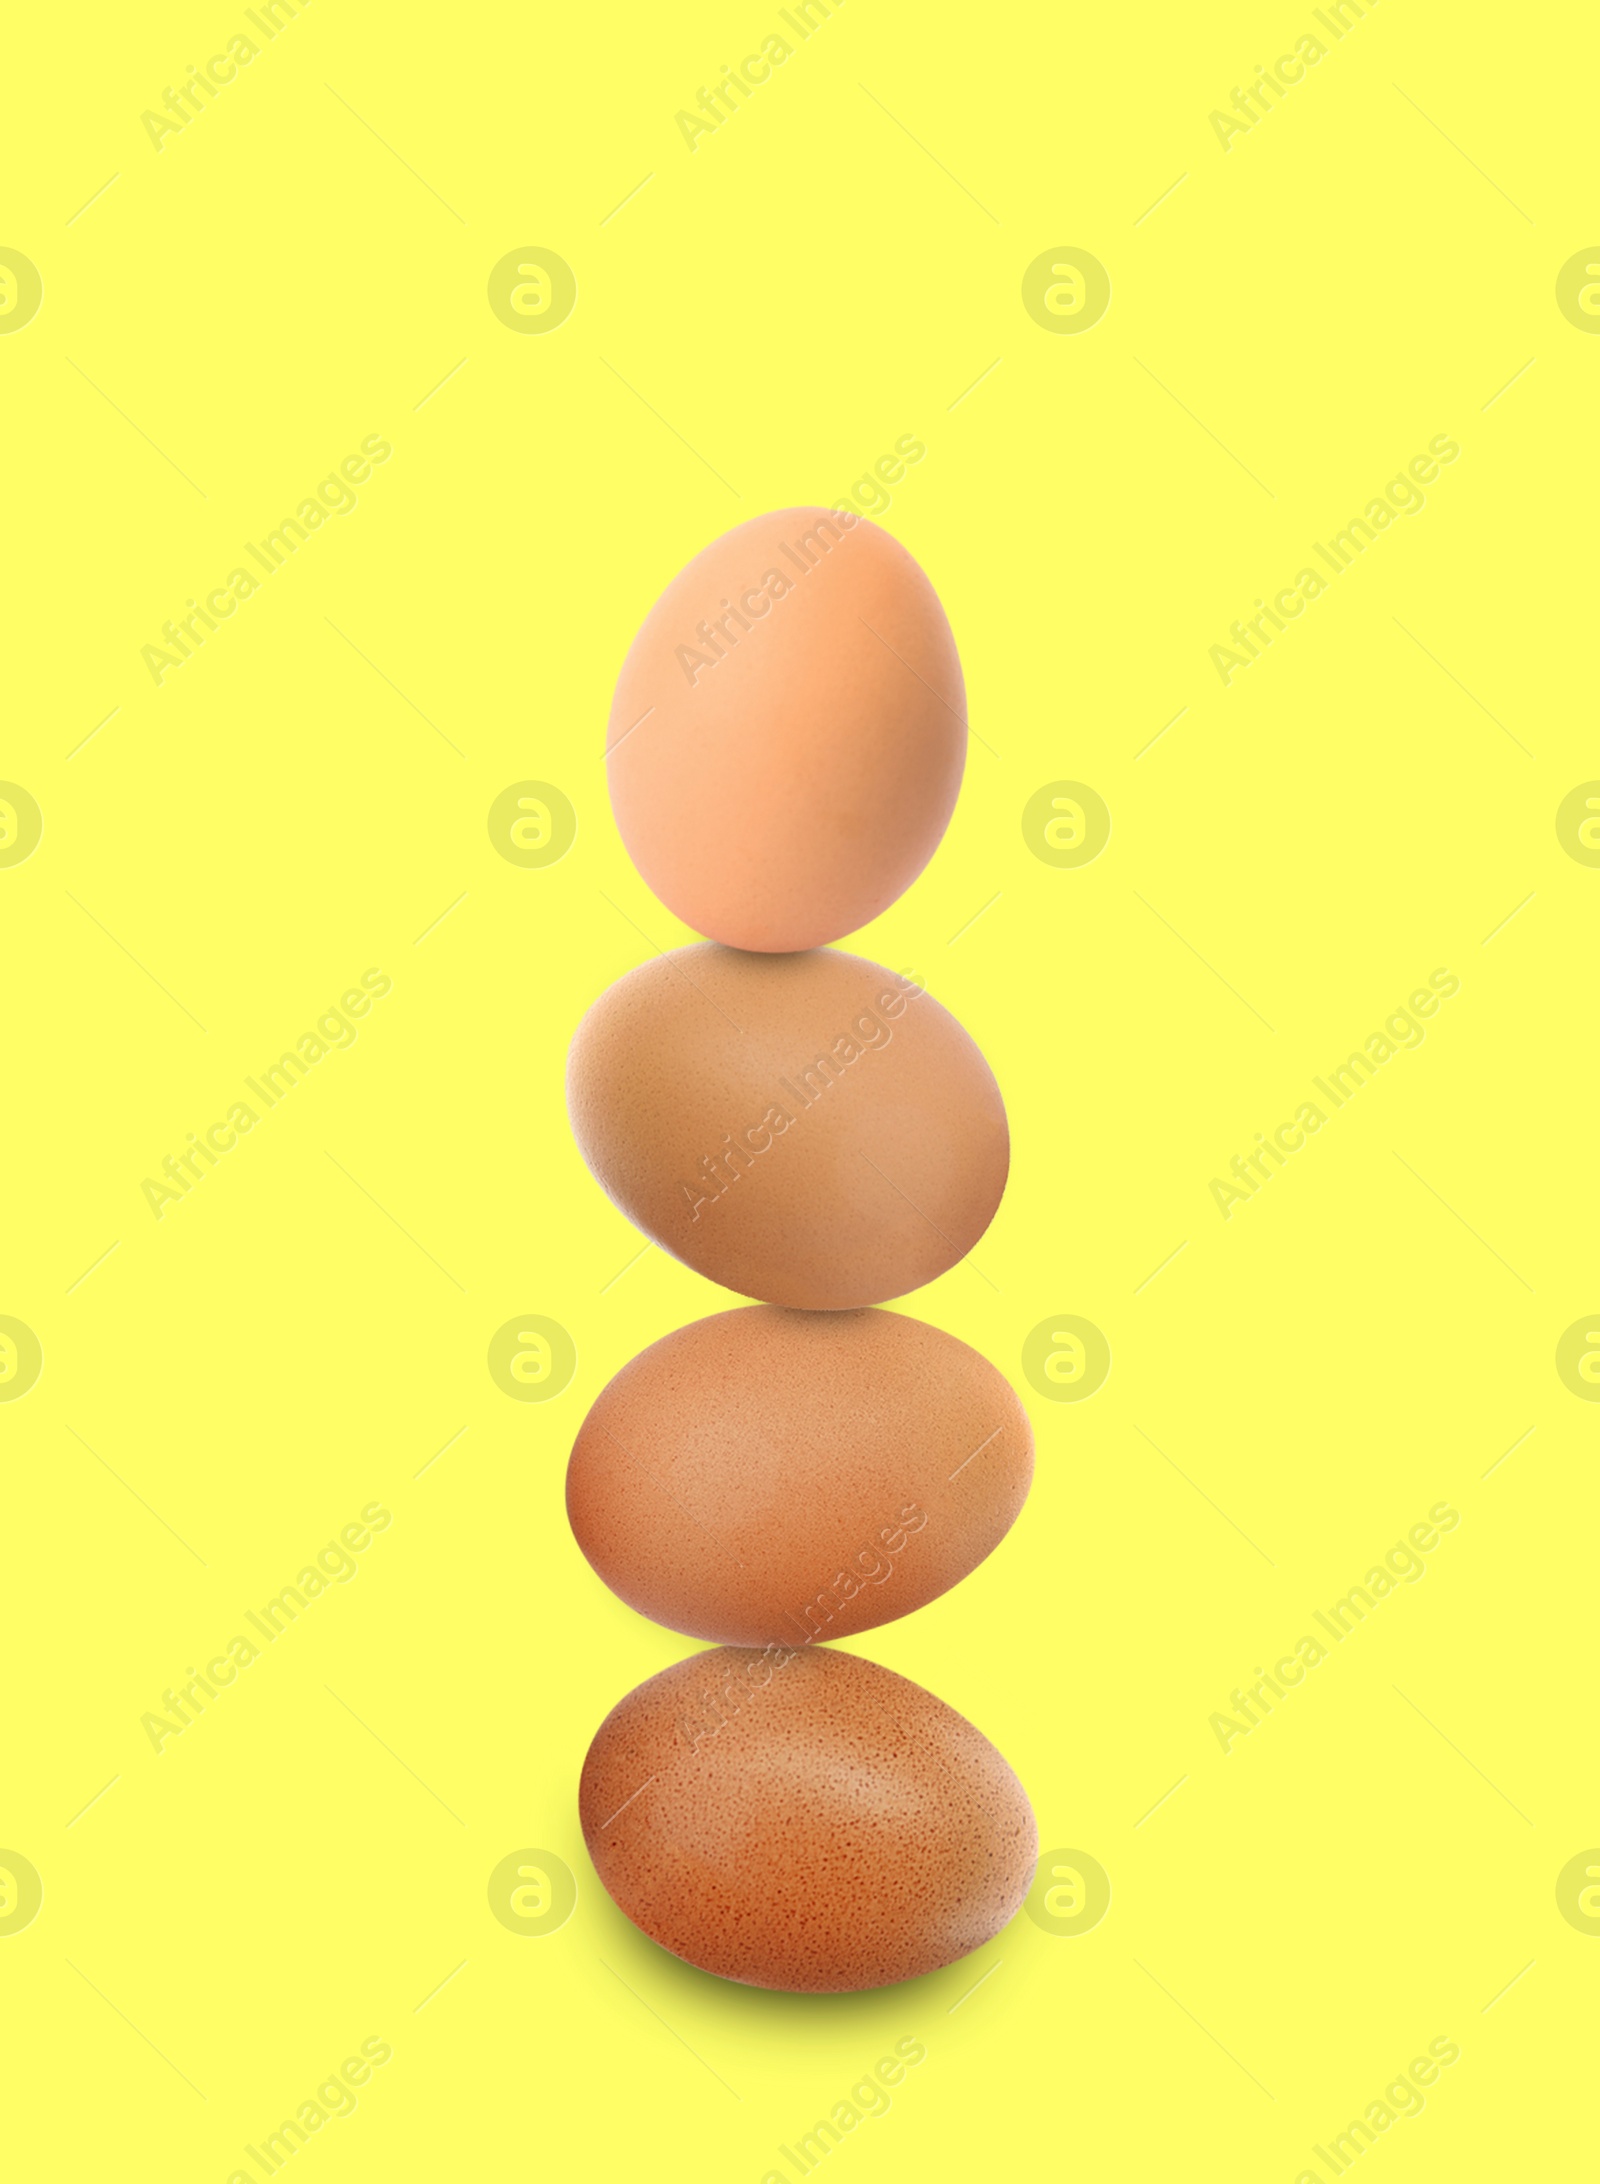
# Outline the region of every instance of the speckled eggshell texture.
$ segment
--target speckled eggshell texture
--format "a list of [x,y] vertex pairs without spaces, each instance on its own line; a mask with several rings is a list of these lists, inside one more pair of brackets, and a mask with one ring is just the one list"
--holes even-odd
[[596,1400],[576,1438],[567,1473],[567,1511],[574,1535],[593,1569],[625,1602],[660,1624],[696,1637],[744,1647],[846,1637],[906,1615],[960,1582],[996,1547],[1021,1511],[1033,1474],[1033,1436],[1020,1401],[996,1369],[957,1338],[909,1317],[887,1311],[803,1312],[761,1305],[718,1314],[666,1335],[621,1369]]
[[606,739],[612,808],[631,859],[660,900],[695,931],[743,949],[788,952],[834,941],[868,923],[909,887],[938,845],[957,798],[967,749],[965,695],[956,647],[939,600],[919,566],[891,534],[858,516],[807,506],[758,516],[708,545],[668,585],[639,630],[620,673]]
[[994,1214],[1005,1186],[1010,1148],[1004,1105],[988,1063],[960,1024],[910,978],[834,948],[763,957],[707,943],[665,954],[625,975],[593,1004],[571,1043],[567,1082],[569,1118],[584,1159],[613,1202],[653,1240],[711,1280],[758,1300],[816,1310],[876,1304],[929,1283],[973,1249]]
[[824,1648],[761,1650],[722,1648],[686,1660],[642,1683],[609,1713],[588,1751],[579,1787],[582,1830],[599,1878],[628,1919],[665,1948],[704,1971],[751,1985],[807,1994],[875,1988],[940,1969],[993,1939],[1024,1901],[1038,1855],[1037,1832],[1027,1796],[1001,1755],[965,1718],[921,1687],[867,1660]]

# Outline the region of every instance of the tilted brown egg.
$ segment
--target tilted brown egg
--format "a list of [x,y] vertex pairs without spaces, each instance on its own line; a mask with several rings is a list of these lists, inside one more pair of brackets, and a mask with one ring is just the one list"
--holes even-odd
[[616,1705],[595,1736],[582,1769],[579,1802],[584,1837],[600,1880],[629,1920],[664,1947],[707,1972],[755,1986],[819,1994],[877,1987],[940,1969],[993,1939],[1021,1905],[1037,1862],[1037,1832],[1026,1794],[1001,1755],[965,1717],[919,1686],[869,1661],[823,1648],[773,1647],[761,1650],[722,1648],[695,1656],[649,1679]]
[[1034,1470],[1032,1431],[1016,1395],[995,1368],[964,1343],[915,1319],[886,1311],[802,1312],[762,1305],[722,1313],[668,1334],[622,1368],[596,1400],[578,1435],[567,1471],[567,1513],[580,1548],[601,1578],[639,1613],[692,1636],[740,1646],[842,1638],[904,1616],[957,1584],[993,1550],[1020,1513]]
[[661,956],[625,975],[591,1007],[572,1041],[567,1078],[569,1117],[583,1157],[610,1197],[650,1237],[712,1281],[767,1302],[830,1310],[881,1302],[932,1281],[972,1250],[998,1207],[1008,1170],[1009,1138],[1001,1095],[981,1052],[956,1020],[912,980],[833,948],[766,957],[704,943]]
[[744,950],[793,951],[831,942],[866,925],[910,886],[940,841],[959,792],[966,751],[966,698],[953,636],[924,572],[891,534],[857,516],[804,506],[759,516],[711,543],[668,584],[635,637],[617,684],[607,737],[608,773],[615,820],[636,867],[662,902],[694,930]]

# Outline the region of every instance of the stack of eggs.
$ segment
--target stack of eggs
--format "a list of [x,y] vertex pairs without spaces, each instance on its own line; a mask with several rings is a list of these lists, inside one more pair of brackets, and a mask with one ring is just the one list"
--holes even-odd
[[667,587],[633,642],[616,690],[607,752],[612,804],[627,849],[660,901],[708,940],[643,964],[599,998],[574,1037],[568,1069],[568,1112],[586,1163],[611,1198],[653,1241],[708,1278],[758,1301],[670,1333],[619,1371],[589,1411],[570,1458],[566,1504],[576,1540],[597,1574],[634,1609],[673,1630],[716,1643],[625,1696],[595,1735],[580,1778],[581,1825],[600,1880],[633,1923],[683,1960],[734,1981],[804,1993],[873,1988],[948,1965],[993,1937],[1022,1903],[1038,1853],[1027,1796],[999,1753],[967,1720],[915,1683],[825,1644],[899,1618],[952,1588],[992,1551],[1018,1516],[1032,1478],[1032,1435],[1016,1395],[988,1362],[945,1332],[875,1307],[940,1276],[974,1246],[996,1211],[1008,1173],[1008,1123],[994,1076],[965,1030],[912,979],[830,946],[887,908],[916,879],[944,832],[960,786],[967,737],[961,668],[945,614],[920,568],[890,535],[859,518],[800,508],[747,522],[706,549]]

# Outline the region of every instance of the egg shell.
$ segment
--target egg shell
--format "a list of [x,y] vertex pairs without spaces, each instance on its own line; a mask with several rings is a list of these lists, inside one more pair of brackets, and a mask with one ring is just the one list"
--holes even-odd
[[1005,1110],[989,1065],[959,1023],[916,983],[862,957],[831,949],[765,957],[707,943],[666,954],[626,974],[591,1007],[571,1043],[567,1081],[569,1116],[581,1153],[607,1194],[649,1237],[708,1278],[752,1298],[809,1309],[846,1309],[900,1296],[943,1274],[976,1244],[1000,1203],[1010,1158]]
[[789,952],[831,942],[867,924],[909,887],[939,844],[957,799],[966,753],[966,695],[953,636],[934,590],[913,558],[888,532],[857,516],[806,506],[762,515],[706,546],[667,586],[637,633],[618,678],[606,742],[612,810],[631,858],[657,897],[693,930],[742,949]]
[[600,1394],[580,1429],[567,1470],[567,1514],[579,1546],[599,1577],[629,1605],[662,1625],[699,1638],[740,1646],[843,1638],[907,1615],[961,1581],[997,1546],[1019,1514],[1033,1477],[1033,1440],[1026,1413],[1006,1380],[968,1345],[915,1319],[885,1311],[803,1312],[762,1305],[724,1312],[669,1334],[626,1365]]
[[600,1880],[628,1919],[665,1948],[706,1972],[759,1987],[818,1994],[882,1986],[940,1969],[992,1940],[1022,1904],[1038,1858],[1037,1832],[1026,1793],[1000,1754],[966,1718],[918,1685],[870,1661],[828,1649],[775,1647],[704,1652],[653,1676],[617,1704],[594,1737],[582,1770],[579,1798],[584,1837]]

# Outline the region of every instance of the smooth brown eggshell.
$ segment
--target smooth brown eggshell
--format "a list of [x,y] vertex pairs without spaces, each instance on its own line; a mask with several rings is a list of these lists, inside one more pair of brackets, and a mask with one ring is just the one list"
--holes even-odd
[[569,1117],[583,1157],[608,1195],[648,1236],[711,1280],[759,1300],[811,1309],[841,1309],[885,1301],[936,1279],[974,1247],[999,1205],[1010,1154],[1005,1110],[993,1075],[971,1037],[927,992],[867,959],[830,949],[767,957],[704,944],[669,953],[626,974],[594,1003],[571,1042],[567,1082]]
[[585,1840],[599,1878],[627,1918],[664,1947],[704,1971],[755,1986],[812,1994],[878,1987],[940,1969],[993,1939],[1022,1904],[1038,1858],[1037,1832],[1027,1796],[1003,1758],[970,1722],[923,1688],[869,1661],[824,1648],[703,1652],[653,1677],[622,1699],[599,1728],[583,1765],[578,1803]]
[[634,638],[616,688],[607,737],[608,778],[616,823],[636,867],[660,900],[695,931],[745,950],[792,951],[828,943],[864,926],[910,886],[941,840],[955,803],[966,757],[966,698],[954,640],[938,599],[918,564],[890,534],[862,518],[804,506],[756,517],[708,545],[667,586]]
[[599,1395],[579,1432],[567,1470],[567,1512],[578,1544],[600,1578],[629,1605],[665,1627],[739,1647],[847,1637],[910,1613],[958,1583],[992,1552],[1019,1514],[1033,1476],[1033,1438],[1016,1393],[986,1359],[952,1336],[908,1317],[886,1311],[802,1312],[762,1305],[721,1313],[665,1336],[626,1365]]

